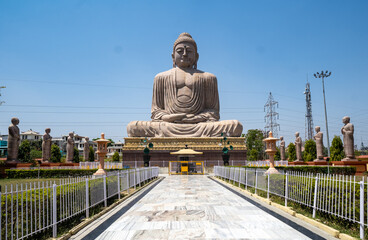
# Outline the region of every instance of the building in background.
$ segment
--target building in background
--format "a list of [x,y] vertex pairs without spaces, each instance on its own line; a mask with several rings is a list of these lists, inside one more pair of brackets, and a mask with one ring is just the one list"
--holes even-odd
[[115,152],[118,152],[121,160],[122,154],[122,149],[124,145],[122,142],[119,141],[115,143],[110,144],[112,145],[108,147],[108,152],[106,156],[108,157],[106,158],[112,158],[112,156],[113,156]]

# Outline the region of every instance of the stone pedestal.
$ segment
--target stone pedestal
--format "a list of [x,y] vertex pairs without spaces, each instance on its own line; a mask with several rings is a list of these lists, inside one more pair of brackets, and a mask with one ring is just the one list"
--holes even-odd
[[313,162],[307,162],[305,163],[309,166],[327,166],[327,161],[323,160],[317,160],[319,161],[314,160]]
[[353,158],[345,158],[340,161],[348,162],[359,161],[357,159]]
[[347,166],[356,167],[356,175],[363,175],[363,172],[367,171],[368,167],[368,160],[361,161],[357,161],[358,160],[354,161],[333,161],[332,164],[334,166]]
[[294,162],[290,162],[287,164],[293,166],[300,165],[306,165],[308,164],[302,161],[292,161]]
[[[219,144],[223,138],[219,137],[209,137],[187,138],[171,138],[151,138],[150,141],[154,146],[150,152],[150,161],[165,161],[168,165],[168,162],[177,160],[175,156],[169,154],[171,151],[177,151],[186,147],[186,144],[192,150],[203,152],[203,154],[196,157],[196,161],[213,162],[216,166],[218,161],[223,162],[222,157],[222,148]],[[142,161],[143,149],[146,147],[140,144],[144,137],[128,137],[124,139],[125,143],[123,147],[123,165],[125,161]],[[245,137],[228,137],[227,139],[235,149],[230,151],[231,160],[246,160],[246,152]]]

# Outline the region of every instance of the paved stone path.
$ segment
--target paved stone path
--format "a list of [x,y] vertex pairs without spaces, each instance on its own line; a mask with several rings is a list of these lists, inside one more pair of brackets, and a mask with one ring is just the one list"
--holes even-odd
[[205,176],[168,176],[129,209],[126,213],[121,216],[102,233],[96,238],[99,239],[211,239],[311,239],[275,217]]

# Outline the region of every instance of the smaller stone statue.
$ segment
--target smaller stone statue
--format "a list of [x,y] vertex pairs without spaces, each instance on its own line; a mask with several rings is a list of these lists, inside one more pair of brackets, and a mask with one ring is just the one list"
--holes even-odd
[[18,153],[20,142],[20,131],[17,125],[19,124],[19,119],[17,118],[12,118],[11,121],[12,124],[9,126],[8,131],[9,134],[8,139],[8,149],[7,162],[16,162],[18,158]]
[[316,133],[314,137],[314,139],[316,143],[317,159],[313,160],[316,162],[321,161],[326,161],[323,158],[323,134],[324,133],[320,132],[320,128],[321,127],[317,126],[315,128]]
[[343,117],[342,121],[345,125],[342,127],[341,132],[343,135],[344,150],[346,158],[345,158],[341,161],[346,161],[357,160],[355,159],[354,146],[354,125],[350,123],[350,117],[346,116],[344,117]]
[[85,137],[84,149],[83,150],[84,161],[88,161],[89,159],[89,151],[90,153],[89,144],[89,137]]
[[51,157],[51,150],[52,138],[49,133],[51,132],[51,130],[50,128],[46,128],[45,130],[45,134],[43,135],[42,150],[42,158],[44,162],[49,162],[49,161]]
[[299,137],[299,132],[297,132],[295,133],[296,139],[295,139],[296,155],[296,162],[300,162],[303,161],[302,158],[302,140],[300,136]]
[[286,160],[285,147],[285,141],[283,140],[283,136],[281,136],[280,139],[281,140],[280,145],[280,156],[281,160]]
[[69,163],[73,162],[74,154],[74,134],[72,131],[70,134],[69,132],[69,137],[67,139],[67,151],[66,162],[70,162]]

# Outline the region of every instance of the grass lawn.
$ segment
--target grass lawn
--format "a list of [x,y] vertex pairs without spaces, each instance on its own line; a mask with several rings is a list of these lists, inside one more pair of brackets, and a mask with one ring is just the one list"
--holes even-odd
[[17,183],[18,185],[18,191],[20,188],[20,184],[23,184],[23,190],[24,188],[24,184],[28,184],[28,187],[31,182],[33,185],[34,181],[37,185],[38,187],[38,182],[44,182],[48,181],[50,185],[50,182],[54,183],[59,184],[62,179],[67,179],[65,178],[42,178],[38,179],[34,178],[35,179],[0,179],[0,186],[2,194],[4,191],[5,193],[5,186],[7,186],[8,193],[10,190],[11,185],[13,185],[13,189],[14,191]]

